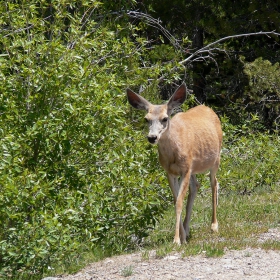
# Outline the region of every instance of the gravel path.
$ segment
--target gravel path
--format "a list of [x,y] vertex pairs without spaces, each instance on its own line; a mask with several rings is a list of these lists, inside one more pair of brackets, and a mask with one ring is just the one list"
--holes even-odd
[[[122,279],[133,280],[142,280],[150,279],[154,280],[165,279],[207,280],[224,279],[239,279],[270,280],[280,279],[280,252],[271,250],[267,251],[260,249],[255,249],[247,248],[246,250],[238,251],[227,251],[224,256],[217,258],[208,258],[203,255],[188,257],[181,257],[180,253],[174,253],[162,259],[157,259],[155,255],[155,251],[150,252],[149,260],[143,260],[140,253],[118,256],[106,259],[102,261],[91,264],[75,275],[71,275],[50,279],[65,280]],[[270,229],[267,233],[260,235],[259,242],[263,242],[269,239],[277,241],[280,241],[280,228],[276,229]]]

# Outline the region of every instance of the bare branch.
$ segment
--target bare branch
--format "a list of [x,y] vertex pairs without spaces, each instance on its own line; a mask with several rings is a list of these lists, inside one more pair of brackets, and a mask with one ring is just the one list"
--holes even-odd
[[182,65],[190,61],[197,55],[203,53],[201,52],[209,51],[212,46],[213,46],[229,39],[235,38],[252,36],[261,35],[267,35],[269,38],[269,34],[270,35],[280,36],[280,33],[277,33],[273,31],[268,32],[264,32],[260,31],[262,32],[249,33],[245,34],[240,34],[228,36],[222,38],[212,43],[211,43],[200,49],[195,52],[187,58],[180,62],[178,63]]
[[20,28],[16,30],[14,30],[8,34],[4,35],[4,38],[12,35],[15,33],[20,33],[24,31],[27,31],[33,28],[34,27],[33,23],[32,25],[28,25],[30,26],[24,28]]
[[[199,49],[192,54],[187,58],[179,62],[179,65],[183,65],[187,63],[191,63],[195,61],[201,60],[205,60],[207,58],[215,61],[212,53],[216,50],[226,52],[225,50],[221,50],[220,48],[213,48],[213,46],[230,39],[235,38],[252,36],[265,35],[269,37],[272,35],[276,36],[280,36],[280,33],[278,33],[274,31],[266,32],[261,32],[263,31],[260,32],[250,33],[233,35],[224,37],[216,41],[211,43],[200,49]],[[166,76],[167,75],[162,75],[158,80],[158,82],[163,81]],[[173,72],[179,68],[176,66],[170,70]]]
[[[214,46],[223,42],[230,39],[235,38],[246,37],[250,36],[265,35],[269,37],[272,35],[279,36],[280,34],[274,31],[266,32],[260,31],[260,32],[241,34],[233,35],[224,37],[201,48],[197,50],[187,58],[179,62],[179,65],[184,65],[187,63],[192,63],[196,61],[212,60],[217,66],[217,62],[214,58],[214,54],[218,52],[224,52],[227,54],[226,50],[219,48]],[[133,11],[127,11],[127,15],[133,18],[144,20],[148,25],[157,29],[161,31],[163,34],[170,42],[176,49],[180,49],[182,52],[182,48],[180,45],[179,41],[165,28],[161,25],[161,21],[158,19],[156,19],[149,15],[141,12]],[[166,76],[165,74],[158,79],[158,82],[162,81]],[[176,66],[170,70],[173,72],[179,68]]]
[[149,15],[141,12],[133,11],[129,11],[128,10],[127,15],[133,18],[144,20],[148,25],[161,31],[163,34],[170,42],[176,49],[181,49],[181,47],[178,40],[165,28],[161,25],[161,21],[158,19],[156,19]]

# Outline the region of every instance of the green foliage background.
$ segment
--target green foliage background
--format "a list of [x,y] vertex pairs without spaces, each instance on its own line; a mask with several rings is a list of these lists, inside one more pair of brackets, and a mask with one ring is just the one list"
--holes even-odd
[[[171,199],[170,192],[164,174],[157,161],[157,150],[146,143],[141,114],[129,108],[124,92],[128,85],[138,91],[139,87],[158,89],[156,79],[164,73],[166,83],[188,77],[188,70],[178,64],[184,55],[171,45],[166,44],[151,46],[151,42],[144,36],[147,29],[144,23],[132,22],[123,10],[137,7],[137,1],[121,1],[117,3],[93,1],[33,1],[6,1],[0,4],[1,41],[0,46],[0,155],[0,276],[4,278],[39,278],[54,264],[70,261],[83,251],[94,251],[97,247],[111,252],[122,252],[130,248],[147,235],[149,228],[153,227]],[[251,192],[257,184],[252,178],[259,178],[258,184],[267,184],[270,188],[277,179],[279,137],[265,136],[259,140],[252,138],[247,139],[244,135],[252,131],[246,128],[246,121],[238,127],[231,125],[229,118],[223,117],[226,134],[225,146],[231,155],[225,154],[221,185],[234,191]],[[259,151],[261,156],[264,147],[269,147],[267,157],[274,157],[273,168],[268,161],[248,179],[231,166],[245,164],[245,160],[253,156],[246,149],[260,140]],[[253,78],[259,74],[254,65],[259,69],[258,63],[264,64],[271,70],[266,78],[275,81],[277,87],[267,91],[267,95],[279,94],[278,82],[273,75],[274,69],[279,72],[278,64],[270,64],[263,60],[247,65],[245,73],[250,81],[247,90],[255,101],[264,84]],[[229,178],[252,182],[244,190],[244,184],[229,183]],[[158,96],[145,91],[150,100],[159,101]],[[174,74],[170,70],[176,66],[178,71]],[[241,136],[238,145],[233,141]],[[195,100],[191,98],[185,109]],[[257,115],[251,115],[250,122]],[[222,117],[222,109],[217,109]]]
[[[52,6],[57,12],[51,21],[42,17],[49,9],[48,2],[41,2],[39,8],[36,2],[27,1],[20,4],[1,3],[1,22],[8,27],[2,30],[3,39],[1,43],[1,134],[0,149],[1,153],[0,236],[0,257],[3,276],[13,275],[19,272],[40,274],[52,263],[62,258],[71,258],[71,254],[77,254],[81,245],[91,249],[105,243],[115,251],[120,243],[125,249],[131,242],[131,237],[142,238],[149,226],[154,224],[169,195],[168,188],[161,188],[162,175],[156,173],[151,181],[145,179],[149,171],[158,169],[155,151],[143,144],[141,131],[133,129],[131,124],[132,118],[123,92],[127,84],[140,83],[146,74],[152,77],[157,73],[138,68],[140,56],[136,47],[143,47],[146,43],[139,41],[137,46],[126,37],[120,38],[109,27],[101,26],[92,19],[84,29],[80,21],[86,10],[93,11],[98,8],[99,3],[84,3],[73,16],[69,11],[69,5],[61,1],[53,2]],[[66,27],[69,32],[62,32]]]

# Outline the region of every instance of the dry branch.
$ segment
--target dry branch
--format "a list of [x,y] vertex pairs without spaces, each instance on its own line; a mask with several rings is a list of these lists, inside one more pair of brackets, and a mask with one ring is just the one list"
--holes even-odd
[[[197,50],[191,54],[185,59],[179,62],[179,65],[183,65],[192,63],[196,61],[209,60],[214,61],[216,65],[217,63],[214,58],[214,54],[218,52],[225,52],[227,51],[219,47],[215,46],[227,40],[235,38],[246,37],[252,36],[265,35],[269,37],[272,36],[280,36],[280,33],[273,31],[265,32],[261,31],[259,32],[242,34],[238,34],[224,37],[213,42]],[[127,11],[127,15],[133,18],[145,21],[148,25],[161,31],[162,33],[178,51],[179,48],[182,52],[182,48],[180,45],[180,40],[176,39],[168,30],[161,25],[161,21],[158,19],[156,19],[149,15],[141,12],[133,11]],[[167,75],[163,75],[156,81],[161,82]],[[171,69],[171,72],[177,71],[178,67],[176,66]]]
[[[224,37],[213,42],[209,44],[204,47],[199,49],[185,59],[179,62],[179,65],[184,65],[187,63],[191,63],[195,61],[200,60],[211,59],[215,61],[215,60],[212,54],[213,53],[218,50],[220,51],[224,51],[225,53],[225,50],[216,48],[216,46],[214,49],[214,46],[220,43],[230,39],[244,37],[252,36],[265,35],[269,37],[272,35],[276,36],[280,36],[280,33],[278,33],[274,31],[265,32],[261,31],[261,32],[250,33],[233,35]],[[162,81],[166,76],[165,74],[158,79],[158,82]],[[178,69],[176,65],[175,67],[171,69],[171,73]]]

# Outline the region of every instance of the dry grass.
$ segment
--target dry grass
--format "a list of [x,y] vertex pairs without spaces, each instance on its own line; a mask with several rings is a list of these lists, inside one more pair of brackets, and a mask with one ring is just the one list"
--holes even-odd
[[243,249],[247,247],[258,247],[266,249],[280,249],[280,242],[271,240],[261,243],[258,240],[261,234],[267,232],[269,228],[280,227],[280,192],[275,191],[266,193],[265,191],[262,193],[243,196],[239,195],[220,195],[218,210],[219,229],[219,233],[211,233],[210,229],[211,219],[211,206],[210,193],[206,195],[199,195],[196,199],[193,211],[191,223],[191,235],[187,243],[179,248],[172,243],[175,230],[175,220],[174,207],[172,206],[167,210],[163,217],[147,239],[144,246],[145,250],[149,248],[153,249],[157,248],[157,256],[162,257],[175,250],[180,250],[185,256],[199,254],[203,252],[208,256],[219,256],[223,254],[226,249]]

